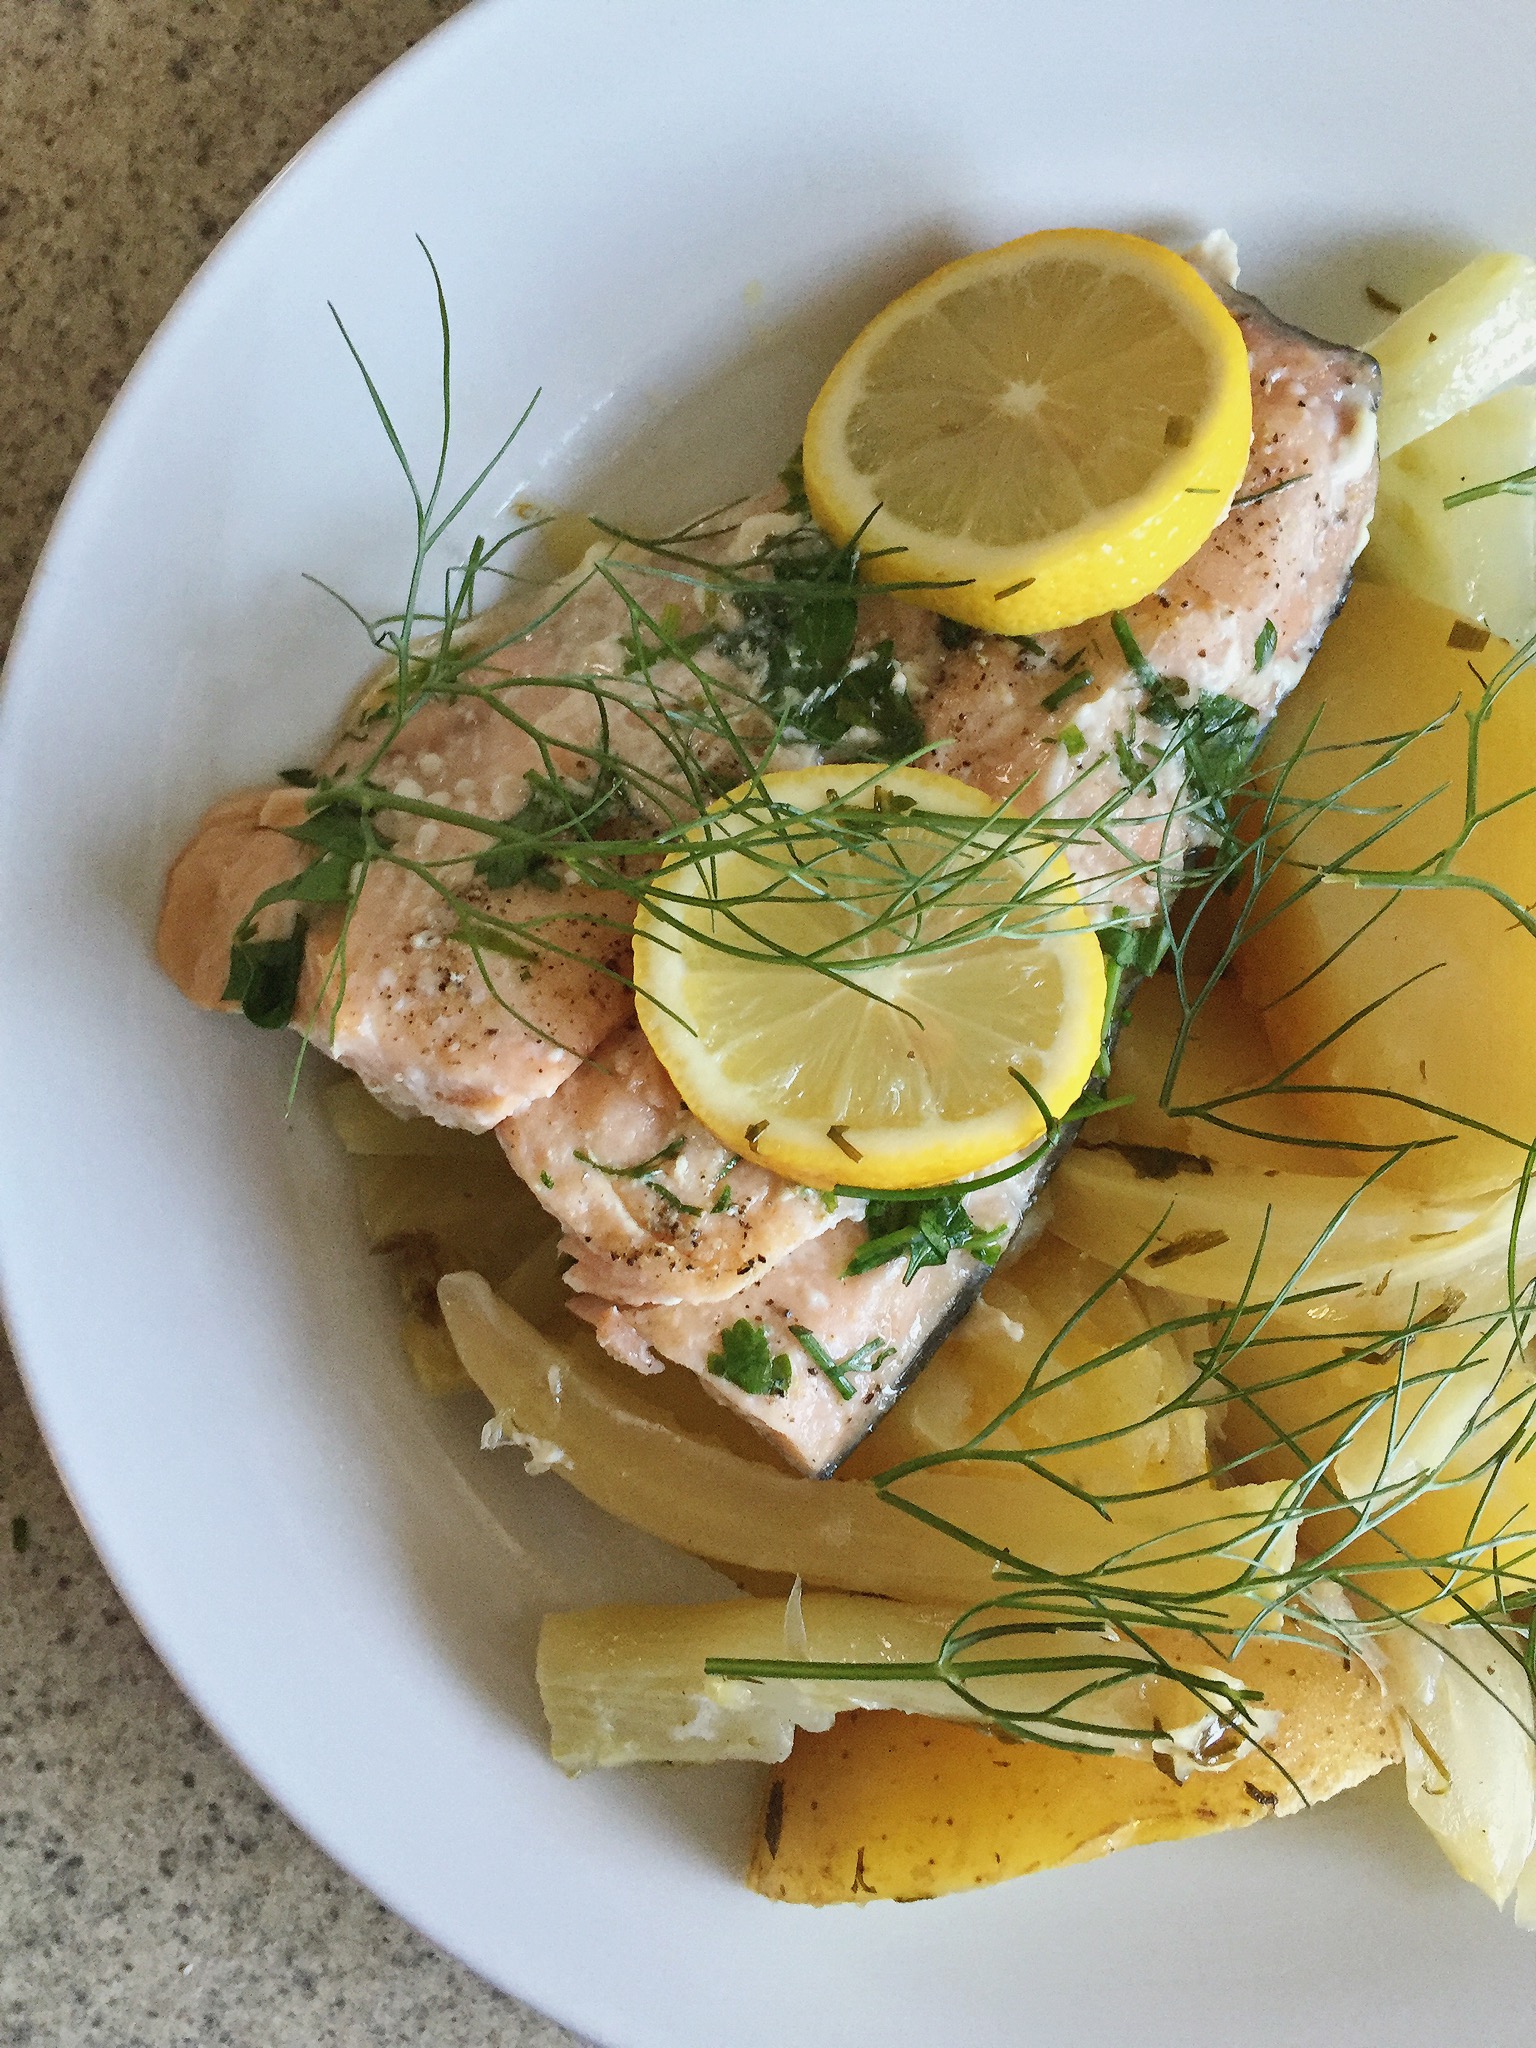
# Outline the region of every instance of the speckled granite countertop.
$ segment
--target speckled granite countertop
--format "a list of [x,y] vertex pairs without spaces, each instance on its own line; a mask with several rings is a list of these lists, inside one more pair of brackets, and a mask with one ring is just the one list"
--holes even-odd
[[[556,2048],[574,2038],[489,1989],[393,1917],[297,1833],[208,1732],[137,1632],[93,1554],[42,1449],[9,1357],[0,1345],[0,2048],[248,2048],[386,2048],[412,2041],[450,2048]],[[455,9],[456,0],[0,0],[0,648],[8,641],[33,563],[62,493],[112,395],[174,297],[221,233],[315,129],[386,64]]]

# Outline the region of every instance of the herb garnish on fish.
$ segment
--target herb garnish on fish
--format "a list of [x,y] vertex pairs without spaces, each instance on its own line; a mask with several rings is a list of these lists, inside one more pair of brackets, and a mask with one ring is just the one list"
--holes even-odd
[[632,1180],[646,1187],[675,1212],[695,1217],[725,1213],[731,1205],[730,1183],[726,1176],[737,1161],[731,1156],[725,1161],[712,1205],[708,1209],[685,1202],[660,1178],[659,1169],[682,1153],[688,1140],[680,1135],[646,1159],[631,1166],[619,1166],[597,1160],[583,1149],[576,1149],[573,1155],[578,1161],[609,1178]]
[[721,1350],[708,1354],[707,1369],[714,1376],[726,1379],[746,1393],[756,1395],[780,1396],[786,1392],[792,1380],[792,1365],[786,1353],[771,1353],[766,1332],[761,1325],[742,1318],[721,1331]]
[[526,779],[528,793],[524,803],[505,824],[522,839],[503,839],[476,858],[473,873],[493,888],[509,888],[527,880],[553,892],[562,886],[553,855],[546,849],[552,834],[591,835],[622,810],[625,800],[623,788],[616,775],[604,769],[591,784],[568,784],[556,778],[530,774]]
[[[905,759],[922,750],[925,732],[910,703],[889,641],[856,656],[858,542],[837,548],[812,524],[769,539],[756,558],[770,572],[765,580],[737,586],[731,595],[741,623],[694,639],[701,645],[706,637],[728,658],[758,679],[758,695],[789,736],[809,739],[831,756],[856,734],[858,758]],[[805,603],[803,585],[826,585],[829,596],[820,603]]]
[[904,1279],[909,1284],[923,1268],[945,1264],[954,1252],[964,1252],[986,1265],[994,1265],[1004,1249],[1004,1229],[981,1230],[973,1223],[961,1197],[945,1191],[930,1197],[917,1196],[871,1201],[865,1214],[869,1240],[850,1260],[845,1272],[852,1278],[893,1260],[906,1260]]
[[798,1325],[791,1325],[791,1333],[844,1401],[852,1400],[856,1391],[848,1376],[853,1373],[866,1373],[877,1370],[894,1352],[894,1347],[877,1338],[868,1339],[842,1360],[836,1360],[812,1331]]

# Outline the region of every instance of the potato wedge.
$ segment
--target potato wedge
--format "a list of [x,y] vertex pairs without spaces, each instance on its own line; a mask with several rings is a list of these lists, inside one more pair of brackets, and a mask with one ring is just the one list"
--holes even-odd
[[[1052,1233],[1106,1264],[1177,1294],[1233,1300],[1241,1296],[1262,1243],[1253,1285],[1261,1298],[1284,1286],[1307,1261],[1306,1286],[1375,1289],[1390,1271],[1394,1293],[1461,1280],[1470,1266],[1498,1264],[1504,1257],[1512,1205],[1507,1195],[1420,1188],[1399,1169],[1373,1190],[1358,1192],[1374,1156],[1322,1144],[1307,1098],[1254,1094],[1206,1117],[1177,1111],[1227,1100],[1272,1084],[1282,1064],[1256,1014],[1227,977],[1202,1004],[1187,1029],[1177,983],[1165,972],[1140,989],[1117,1045],[1108,1091],[1131,1102],[1088,1123],[1053,1181]],[[1227,1129],[1227,1123],[1241,1124],[1265,1135]],[[1261,961],[1253,979],[1272,971]],[[1173,1107],[1160,1107],[1166,1086]],[[1267,930],[1251,943],[1268,946]]]
[[[1279,764],[1306,743],[1307,752],[1284,778],[1285,799],[1327,803],[1291,832],[1284,865],[1260,901],[1269,921],[1239,952],[1236,972],[1282,1063],[1301,1062],[1297,1083],[1344,1092],[1314,1097],[1316,1126],[1326,1134],[1371,1144],[1450,1138],[1401,1162],[1392,1183],[1458,1198],[1514,1181],[1536,1132],[1536,1062],[1530,1058],[1530,1018],[1536,1014],[1536,938],[1519,922],[1523,907],[1536,901],[1536,669],[1516,672],[1490,700],[1483,693],[1511,652],[1442,610],[1385,585],[1357,584],[1300,687],[1281,710],[1264,759]],[[1483,703],[1476,800],[1486,814],[1434,885],[1403,888],[1351,877],[1417,874],[1455,845],[1462,830],[1472,708]],[[1489,1126],[1515,1142],[1481,1134],[1383,1095],[1383,1090]],[[1343,802],[1327,802],[1345,779],[1382,760]],[[1378,736],[1422,732],[1385,762]],[[1287,904],[1320,866],[1334,872]]]
[[[1279,1162],[1267,1170],[1242,1169],[1208,1158],[1209,1171],[1175,1172],[1167,1178],[1120,1150],[1075,1148],[1059,1168],[1053,1186],[1052,1232],[1092,1257],[1166,1291],[1225,1301],[1271,1298],[1306,1269],[1301,1284],[1310,1289],[1347,1288],[1364,1297],[1386,1282],[1401,1289],[1442,1290],[1475,1269],[1497,1270],[1506,1253],[1515,1203],[1511,1190],[1443,1200],[1398,1182],[1398,1175],[1362,1192],[1358,1180],[1293,1171]],[[1528,1214],[1524,1233],[1536,1243],[1536,1214]]]
[[753,1889],[772,1899],[803,1904],[925,1899],[1104,1855],[1123,1847],[1236,1828],[1332,1797],[1384,1768],[1401,1754],[1392,1714],[1367,1667],[1286,1637],[1250,1643],[1234,1667],[1281,1717],[1262,1754],[1250,1751],[1222,1771],[1198,1771],[1181,1784],[1144,1758],[1079,1755],[1037,1744],[1004,1741],[980,1728],[903,1715],[858,1712],[841,1716],[830,1731],[797,1736],[792,1754],[771,1776],[747,1877]]
[[[1382,1303],[1356,1300],[1353,1320],[1322,1325],[1295,1309],[1265,1319],[1256,1344],[1226,1357],[1222,1374],[1235,1393],[1223,1412],[1219,1442],[1223,1459],[1247,1479],[1295,1477],[1305,1461],[1324,1471],[1298,1539],[1301,1551],[1327,1555],[1362,1613],[1374,1619],[1395,1612],[1448,1623],[1482,1610],[1519,1610],[1536,1594],[1536,1457],[1527,1448],[1536,1411],[1536,1387],[1509,1322],[1500,1276],[1466,1299],[1458,1288],[1437,1301],[1422,1294],[1376,1316]],[[1418,1330],[1405,1345],[1401,1334],[1410,1319]]]
[[1358,1597],[1363,1612],[1412,1613],[1419,1621],[1452,1624],[1474,1611],[1520,1612],[1536,1602],[1536,1451],[1529,1447],[1531,1427],[1536,1418],[1536,1392],[1528,1375],[1515,1371],[1501,1381],[1484,1412],[1487,1417],[1435,1475],[1434,1483],[1417,1490],[1378,1527],[1352,1534],[1343,1514],[1322,1516],[1306,1533],[1310,1544],[1337,1543],[1337,1571]]
[[1383,396],[1378,423],[1381,454],[1385,456],[1473,406],[1536,363],[1536,264],[1522,254],[1490,253],[1475,258],[1442,285],[1408,308],[1368,347],[1383,369]]
[[1359,1155],[1318,1146],[1316,1128],[1295,1098],[1261,1092],[1272,1087],[1280,1066],[1259,1016],[1242,997],[1231,972],[1208,989],[1199,977],[1191,977],[1192,1016],[1186,1017],[1176,976],[1168,970],[1149,978],[1137,992],[1117,1042],[1106,1094],[1131,1100],[1086,1124],[1069,1157],[1105,1148],[1122,1151],[1146,1178],[1166,1182],[1214,1164],[1255,1172],[1360,1177]]

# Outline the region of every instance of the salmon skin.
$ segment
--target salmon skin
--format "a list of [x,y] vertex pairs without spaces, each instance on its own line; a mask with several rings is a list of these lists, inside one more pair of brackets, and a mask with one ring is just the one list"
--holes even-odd
[[[770,564],[826,562],[828,546],[781,492],[690,531],[687,559],[763,577],[763,600],[712,597],[701,576],[678,571],[679,549],[614,548],[601,561],[659,579],[668,603],[667,646],[636,672],[637,616],[621,580],[593,557],[509,634],[495,612],[477,624],[480,688],[417,709],[370,772],[397,799],[452,810],[466,825],[389,813],[394,859],[369,868],[349,915],[344,983],[337,987],[341,913],[321,910],[306,929],[295,1019],[396,1111],[497,1134],[512,1165],[561,1225],[573,1306],[612,1354],[642,1371],[684,1368],[769,1438],[799,1472],[829,1474],[970,1308],[996,1261],[1044,1225],[1040,1196],[1071,1125],[1014,1175],[960,1197],[826,1198],[735,1157],[692,1117],[639,1031],[628,981],[631,896],[570,875],[486,873],[473,820],[521,816],[554,776],[594,788],[597,745],[626,764],[630,817],[687,815],[674,732],[695,720],[694,752],[722,785],[742,751],[764,768],[914,755],[1029,813],[1071,822],[1114,811],[1113,835],[1086,828],[1063,848],[1095,916],[1138,923],[1219,828],[1182,733],[1195,725],[1240,764],[1315,650],[1345,595],[1374,504],[1379,373],[1370,357],[1317,340],[1225,288],[1249,349],[1255,429],[1247,473],[1228,512],[1192,560],[1126,613],[1018,641],[970,631],[881,590],[859,590],[832,680],[808,683],[775,631]],[[161,962],[194,1002],[229,1008],[231,946],[257,898],[301,871],[314,850],[286,835],[308,813],[305,792],[272,787],[216,804],[170,872],[158,938]],[[537,930],[532,958],[474,950],[463,934],[464,903]],[[368,754],[366,716],[343,733],[320,772],[343,778]],[[250,927],[265,941],[292,929],[293,908],[274,903]],[[729,706],[729,732],[697,715],[703,699]]]

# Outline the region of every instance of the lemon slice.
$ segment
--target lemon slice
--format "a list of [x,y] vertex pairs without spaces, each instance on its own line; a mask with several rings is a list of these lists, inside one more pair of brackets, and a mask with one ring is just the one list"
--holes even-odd
[[885,581],[962,582],[959,588],[910,593],[912,601],[984,630],[1018,635],[1078,622],[1142,598],[1190,557],[1224,515],[1246,468],[1252,428],[1247,348],[1233,315],[1187,261],[1142,238],[1095,229],[1039,232],[947,265],[897,299],[864,329],[832,372],[810,412],[803,450],[805,485],[814,518],[840,544],[862,530],[865,574]]
[[1106,988],[1101,949],[1064,860],[1020,820],[959,780],[919,769],[844,764],[771,774],[734,792],[697,823],[649,890],[636,921],[634,955],[639,1017],[649,1041],[693,1113],[732,1149],[801,1184],[889,1189],[938,1185],[1026,1149],[1044,1133],[1044,1121],[1019,1072],[1056,1115],[1077,1100],[1100,1052]]

